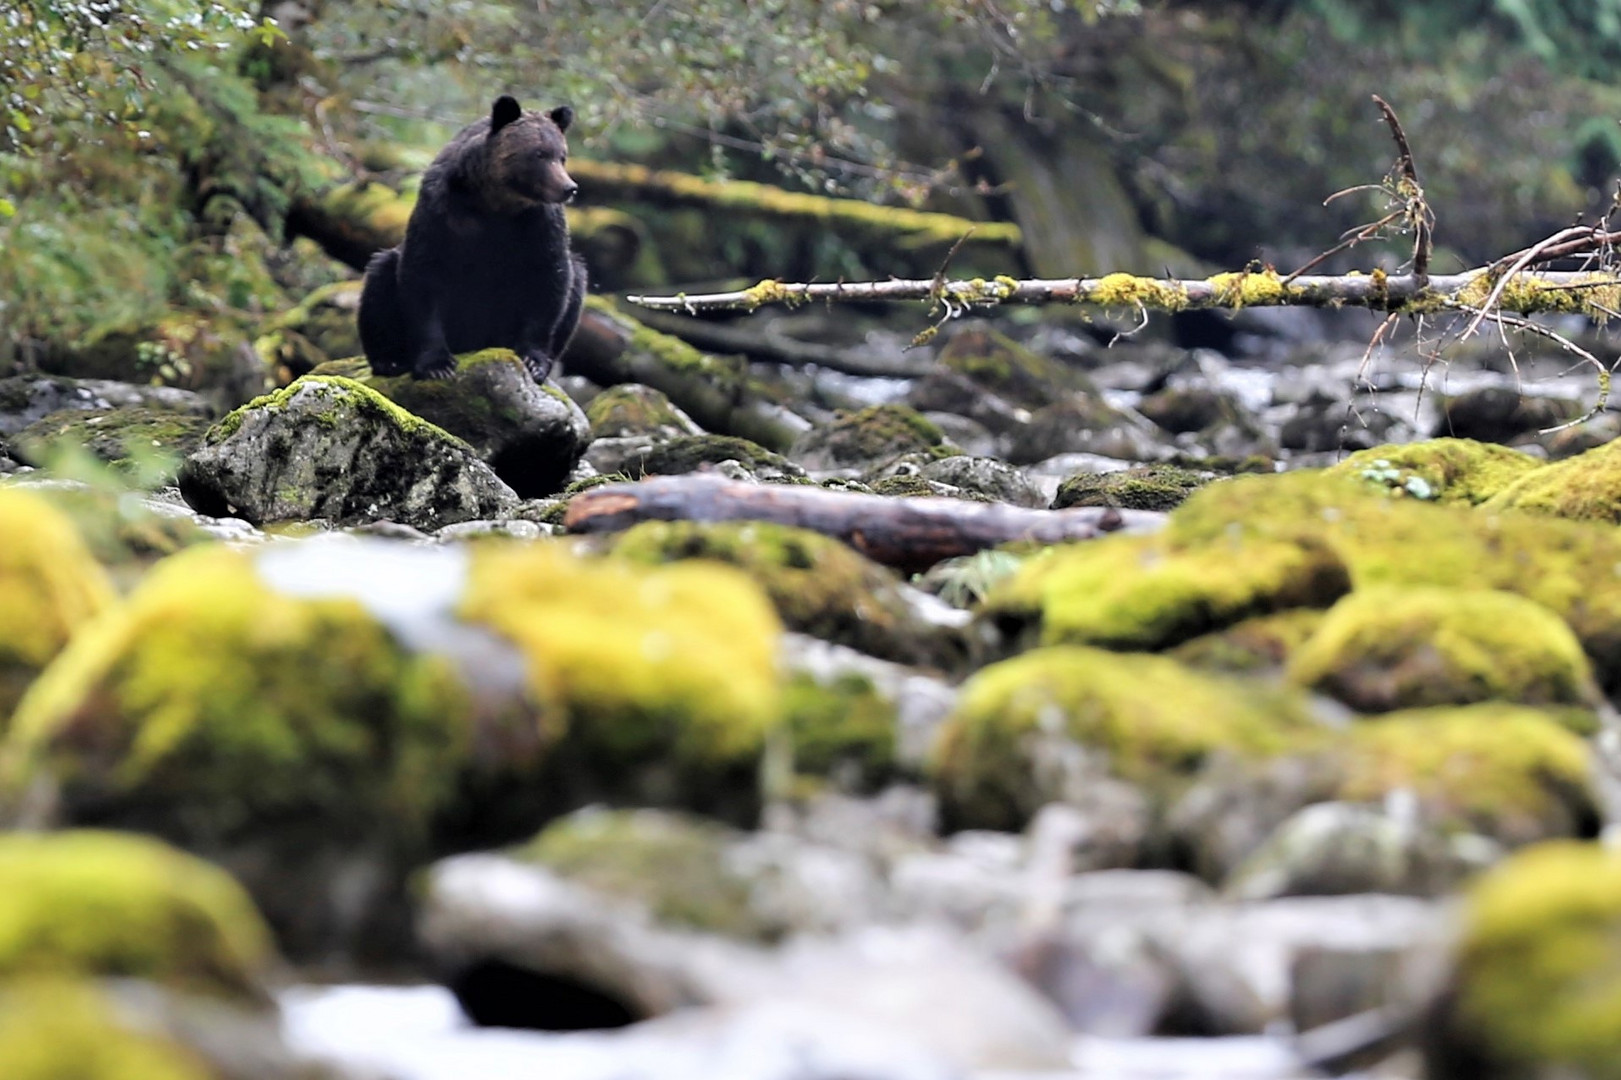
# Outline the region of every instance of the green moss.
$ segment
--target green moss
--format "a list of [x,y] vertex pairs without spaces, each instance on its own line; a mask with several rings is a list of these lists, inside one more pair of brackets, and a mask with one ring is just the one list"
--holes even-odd
[[1444,503],[1480,504],[1525,475],[1546,467],[1540,459],[1500,445],[1455,438],[1440,438],[1417,443],[1382,446],[1358,452],[1325,471],[1327,475],[1357,478],[1397,496]]
[[1202,489],[1172,515],[1159,541],[1172,551],[1195,549],[1242,538],[1290,539],[1310,538],[1333,549],[1349,569],[1356,589],[1380,584],[1425,585],[1509,591],[1532,599],[1564,618],[1578,636],[1607,692],[1621,688],[1621,535],[1612,527],[1516,514],[1497,514],[1370,494],[1366,483],[1307,471],[1275,476],[1238,478]]
[[1320,626],[1325,613],[1318,609],[1298,608],[1247,619],[1225,629],[1189,640],[1171,650],[1169,656],[1193,667],[1235,673],[1262,672],[1280,668],[1289,658]]
[[1332,603],[1349,588],[1349,574],[1334,552],[1321,543],[1257,541],[1236,537],[1189,550],[1169,551],[1155,537],[1114,537],[1053,548],[1043,556],[1026,561],[1012,578],[992,592],[984,607],[984,615],[1008,628],[1036,623],[1042,644],[1088,644],[1120,649],[1161,649],[1257,615],[1294,607],[1322,607]]
[[[1502,309],[1524,314],[1554,312],[1583,315],[1604,323],[1621,304],[1621,284],[1613,274],[1601,273],[1586,274],[1572,282],[1555,283],[1535,274],[1517,273],[1509,279],[1496,302]],[[1460,303],[1477,307],[1484,304],[1501,278],[1482,273],[1455,294],[1454,299]]]
[[1364,712],[1498,700],[1530,705],[1591,705],[1598,700],[1589,663],[1572,631],[1558,616],[1531,600],[1503,591],[1406,586],[1363,588],[1339,601],[1327,614],[1316,633],[1291,657],[1288,674],[1295,683],[1333,696]]
[[1181,286],[1154,278],[1146,278],[1124,273],[1111,273],[1098,280],[1090,290],[1083,290],[1077,294],[1076,301],[1111,307],[1142,307],[1165,312],[1176,312],[1188,307],[1188,294]]
[[788,628],[881,656],[913,662],[928,652],[927,633],[912,625],[909,608],[897,595],[899,580],[893,572],[872,562],[842,542],[813,531],[765,522],[644,522],[624,532],[613,548],[617,557],[648,565],[688,559],[714,560],[739,567],[763,589]]
[[1483,505],[1486,510],[1515,510],[1572,519],[1600,522],[1611,525],[1621,524],[1621,443],[1610,442],[1520,476]]
[[674,438],[654,445],[641,460],[645,475],[680,475],[696,471],[702,466],[729,460],[736,461],[752,471],[799,476],[803,474],[802,470],[784,457],[745,438],[707,434]]
[[[438,427],[459,437],[474,441],[489,437],[491,432],[518,421],[520,417],[512,407],[485,394],[471,391],[460,379],[418,379],[408,375],[387,377],[371,376],[363,382],[415,419],[431,416]],[[516,354],[508,349],[494,348],[456,356],[458,377],[478,367],[493,364],[510,364],[526,383],[530,377]]]
[[29,978],[0,984],[0,1056],[7,1080],[217,1080],[217,1074],[192,1051],[163,1036],[139,1029],[121,1018],[119,1009],[89,982],[53,978]]
[[1514,844],[1583,832],[1598,819],[1589,751],[1583,738],[1548,713],[1515,705],[1492,703],[1462,707],[1406,710],[1355,724],[1338,756],[1345,770],[1339,798],[1379,803],[1392,791],[1407,791],[1417,798],[1424,821],[1445,828],[1472,831]]
[[608,388],[594,398],[585,411],[595,438],[670,432],[691,433],[693,427],[670,404],[668,398],[651,388],[627,385]]
[[726,858],[727,848],[739,835],[725,826],[692,816],[645,810],[586,810],[554,822],[528,844],[512,852],[516,858],[540,863],[591,889],[638,903],[663,924],[753,939],[768,938],[768,929],[750,908],[750,883],[733,869]]
[[204,443],[215,445],[233,436],[249,414],[260,409],[281,410],[302,389],[317,387],[325,389],[334,405],[321,418],[325,423],[336,424],[342,422],[341,407],[353,408],[361,415],[382,416],[405,431],[464,445],[463,440],[407,411],[375,389],[355,379],[336,375],[312,375],[302,377],[288,386],[257,398],[227,415],[208,432]]
[[0,720],[9,715],[28,683],[63,648],[77,629],[111,605],[114,593],[102,567],[92,557],[72,522],[42,497],[20,490],[0,488]]
[[12,441],[20,460],[30,464],[46,465],[54,453],[65,446],[80,447],[142,486],[155,487],[173,483],[179,458],[198,447],[211,422],[203,417],[153,407],[91,410],[66,410],[52,414],[22,430]]
[[808,434],[801,443],[808,452],[819,453],[835,466],[863,465],[911,453],[943,449],[944,435],[938,427],[910,407],[899,405],[881,405],[865,408],[853,413],[842,412],[830,423]]
[[1108,473],[1084,473],[1071,476],[1061,483],[1052,504],[1053,509],[1095,506],[1112,506],[1125,509],[1168,511],[1183,503],[1191,493],[1216,478],[1212,475],[1172,465],[1154,464]]
[[1237,309],[1248,306],[1270,306],[1283,303],[1290,296],[1300,291],[1297,287],[1285,285],[1282,278],[1273,270],[1269,268],[1264,270],[1246,271],[1213,275],[1208,280],[1221,304]]
[[0,837],[0,980],[35,974],[136,977],[160,982],[177,988],[252,999],[259,995],[258,980],[270,955],[270,935],[244,890],[223,870],[147,837],[109,832],[79,831],[58,833],[13,833]]
[[69,805],[92,804],[102,816],[124,811],[166,835],[201,844],[220,841],[259,824],[305,815],[328,821],[334,832],[382,827],[411,833],[449,794],[469,742],[468,696],[442,659],[410,655],[356,600],[298,599],[273,592],[260,580],[248,553],[213,546],[190,549],[159,564],[124,605],[84,630],[31,689],[17,709],[6,750],[11,760],[49,771]]
[[788,682],[785,697],[786,725],[793,745],[795,770],[802,774],[834,777],[846,787],[874,791],[895,774],[897,716],[894,702],[880,694],[869,677],[856,673],[845,673],[825,683],[806,673],[796,673]]
[[1094,755],[1094,766],[1162,793],[1189,776],[1215,751],[1260,756],[1302,745],[1316,736],[1300,698],[1194,671],[1166,658],[1066,646],[1038,649],[983,669],[965,683],[957,706],[940,733],[929,768],[953,823],[966,827],[1017,828],[1045,802],[1064,794],[1049,777],[1066,757],[1062,743],[1078,744]]
[[754,760],[780,715],[780,687],[775,658],[780,623],[756,585],[732,568],[698,562],[651,569],[620,560],[584,561],[559,543],[491,544],[476,548],[460,613],[464,619],[492,628],[514,642],[528,658],[528,685],[550,733],[567,736],[591,755],[622,763],[661,760],[676,768],[707,769]]
[[1520,852],[1485,874],[1469,896],[1457,963],[1455,1021],[1457,1031],[1486,1061],[1469,1056],[1475,1069],[1488,1062],[1499,1076],[1577,1075],[1597,1080],[1621,1078],[1621,953],[1615,945],[1621,937],[1621,856],[1596,845],[1552,841]]

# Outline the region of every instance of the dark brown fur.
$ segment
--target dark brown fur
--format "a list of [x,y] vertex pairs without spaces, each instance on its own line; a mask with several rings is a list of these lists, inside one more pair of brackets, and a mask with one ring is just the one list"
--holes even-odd
[[437,156],[423,178],[420,193],[401,246],[377,253],[368,267],[358,316],[362,345],[374,372],[388,376],[408,372],[419,378],[442,378],[454,373],[454,354],[504,346],[518,352],[537,381],[544,380],[577,327],[586,286],[585,264],[570,251],[563,207],[578,188],[566,171],[567,148],[564,136],[573,112],[565,106],[546,113],[524,112],[513,97],[503,96],[495,101],[489,116],[463,128]]

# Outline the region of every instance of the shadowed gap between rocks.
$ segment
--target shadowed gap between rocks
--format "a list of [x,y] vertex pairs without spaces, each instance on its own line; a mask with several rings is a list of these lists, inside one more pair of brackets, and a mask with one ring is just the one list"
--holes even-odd
[[478,1026],[550,1031],[580,1031],[622,1028],[647,1018],[621,999],[579,980],[558,975],[537,972],[493,958],[485,958],[462,969],[447,982],[466,1015]]

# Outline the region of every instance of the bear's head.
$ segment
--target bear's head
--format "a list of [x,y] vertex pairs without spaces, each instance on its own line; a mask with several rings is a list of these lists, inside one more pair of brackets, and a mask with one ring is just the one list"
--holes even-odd
[[496,190],[487,193],[493,202],[517,207],[568,202],[577,190],[577,185],[564,169],[568,151],[564,134],[573,118],[573,110],[565,105],[545,113],[523,110],[515,98],[504,94],[493,103],[486,143],[488,175]]

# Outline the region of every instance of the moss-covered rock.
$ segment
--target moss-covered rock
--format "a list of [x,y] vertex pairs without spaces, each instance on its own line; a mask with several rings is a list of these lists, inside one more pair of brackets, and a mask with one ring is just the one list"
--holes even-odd
[[159,564],[125,604],[80,633],[17,707],[6,750],[31,766],[26,779],[54,781],[66,820],[117,820],[155,831],[188,846],[213,847],[245,832],[301,818],[321,822],[333,836],[418,830],[452,788],[470,738],[467,694],[445,661],[411,654],[357,601],[346,598],[301,598],[273,591],[261,577],[250,554],[213,546],[190,549]]
[[204,417],[159,408],[141,407],[135,408],[95,410],[67,410],[54,413],[26,427],[11,440],[22,462],[40,466],[65,445],[82,448],[124,475],[136,479],[145,486],[173,484],[180,458],[199,446],[212,421]]
[[790,452],[792,457],[806,468],[816,470],[865,468],[907,453],[923,452],[941,456],[956,452],[946,447],[944,435],[936,425],[909,407],[900,405],[877,405],[851,413],[840,413],[834,420],[802,435]]
[[533,841],[509,852],[514,858],[542,865],[592,890],[636,902],[662,924],[747,938],[766,938],[770,928],[750,909],[750,881],[734,869],[727,850],[742,834],[721,824],[688,815],[659,811],[586,809],[549,824]]
[[1525,475],[1544,467],[1544,461],[1504,446],[1461,438],[1439,438],[1421,442],[1380,446],[1358,452],[1324,471],[1328,475],[1355,478],[1394,495],[1441,503],[1480,504]]
[[87,981],[51,978],[33,978],[0,983],[0,1059],[10,1080],[224,1080],[197,1053],[173,1040],[131,1024],[105,996]]
[[1556,1075],[1608,1080],[1621,1076],[1621,956],[1614,944],[1621,935],[1621,856],[1596,845],[1552,841],[1520,852],[1483,876],[1469,896],[1452,991],[1443,1001],[1442,1015],[1430,1025],[1427,1075],[1448,1080],[1481,1077],[1521,1080]]
[[177,989],[254,1000],[261,999],[260,979],[271,954],[269,933],[244,890],[225,871],[148,837],[110,832],[72,831],[59,833],[11,833],[0,837],[0,982],[31,974],[135,977],[162,983]]
[[507,349],[489,349],[458,356],[454,378],[423,380],[408,375],[366,378],[365,383],[411,414],[464,441],[522,498],[536,498],[558,492],[583,454],[591,433],[584,412],[551,384],[537,385],[515,353]]
[[256,523],[319,518],[341,523],[357,523],[384,518],[423,528],[493,516],[516,505],[516,497],[466,442],[415,416],[364,384],[336,376],[307,376],[234,412],[209,431],[203,447],[187,459],[178,478],[181,490],[192,507],[212,516],[238,515]]
[[1368,494],[1368,485],[1352,479],[1305,471],[1278,476],[1242,477],[1200,490],[1173,514],[1157,541],[1170,551],[1206,548],[1242,539],[1312,539],[1331,548],[1343,560],[1357,589],[1382,584],[1506,590],[1534,600],[1566,620],[1593,662],[1601,684],[1609,693],[1621,686],[1621,536],[1613,527],[1517,514],[1498,514]]
[[1355,724],[1340,755],[1345,771],[1339,795],[1345,799],[1378,802],[1395,790],[1415,795],[1423,821],[1444,829],[1472,831],[1512,844],[1588,834],[1596,827],[1597,815],[1590,753],[1583,739],[1558,719],[1538,710],[1493,702],[1465,707],[1405,710]]
[[1008,401],[1033,409],[1051,404],[1072,392],[1096,393],[1096,388],[1088,377],[1079,370],[1039,354],[983,322],[973,322],[958,327],[939,353],[938,362],[944,369],[964,375],[976,384]]
[[957,708],[942,729],[929,769],[952,825],[1016,830],[1037,809],[1103,773],[1142,784],[1164,798],[1217,750],[1238,755],[1266,755],[1311,742],[1318,734],[1299,697],[1197,672],[1166,658],[1064,646],[1034,650],[981,670],[964,685]]
[[733,568],[698,561],[653,569],[621,559],[586,560],[556,542],[522,545],[480,545],[472,554],[468,584],[457,611],[463,619],[494,630],[515,644],[526,659],[526,685],[547,736],[558,741],[547,761],[547,782],[566,803],[630,796],[703,808],[751,801],[756,795],[754,771],[767,736],[781,718],[781,703],[776,651],[781,624],[759,587]]
[[788,459],[745,438],[708,434],[680,437],[657,443],[622,463],[622,470],[640,475],[680,475],[726,461],[736,461],[757,478],[770,481],[804,479],[805,470]]
[[0,718],[7,717],[29,683],[62,649],[77,629],[111,605],[114,593],[103,569],[93,558],[71,522],[43,498],[24,491],[0,488]]
[[1517,510],[1535,514],[1621,525],[1621,442],[1610,442],[1580,454],[1527,473],[1501,489],[1482,506],[1486,511]]
[[1159,650],[1257,615],[1298,607],[1327,607],[1347,591],[1351,583],[1345,566],[1328,546],[1319,542],[1281,542],[1234,537],[1183,550],[1168,550],[1157,537],[1116,537],[1057,547],[1025,562],[1011,578],[991,592],[982,614],[1013,636],[1037,636],[1042,644],[1088,644],[1120,649]]
[[586,410],[593,439],[633,436],[667,439],[701,434],[700,429],[660,391],[636,383],[607,388],[593,398]]
[[870,677],[856,672],[845,672],[824,681],[806,672],[797,672],[789,679],[785,692],[785,727],[792,745],[794,770],[801,775],[829,777],[845,790],[875,791],[896,774],[897,720],[896,702],[879,691]]
[[839,540],[808,530],[762,522],[644,522],[619,535],[613,551],[619,556],[645,565],[687,559],[718,560],[741,568],[764,589],[787,627],[881,657],[907,663],[945,664],[961,653],[959,641],[951,632],[922,620],[894,571],[870,561]]
[[1080,506],[1113,506],[1125,509],[1168,511],[1182,504],[1191,493],[1217,477],[1213,474],[1166,464],[1155,464],[1109,473],[1083,473],[1074,475],[1062,481],[1051,504],[1052,510]]
[[1364,712],[1500,700],[1529,705],[1589,707],[1599,699],[1586,655],[1567,624],[1543,606],[1516,594],[1494,590],[1388,586],[1361,589],[1340,600],[1325,616],[1316,633],[1291,655],[1288,674],[1295,683],[1333,696]]
[[1315,633],[1325,614],[1321,609],[1297,608],[1250,618],[1225,629],[1194,638],[1170,650],[1169,656],[1193,667],[1233,673],[1253,673],[1280,669],[1294,652]]

